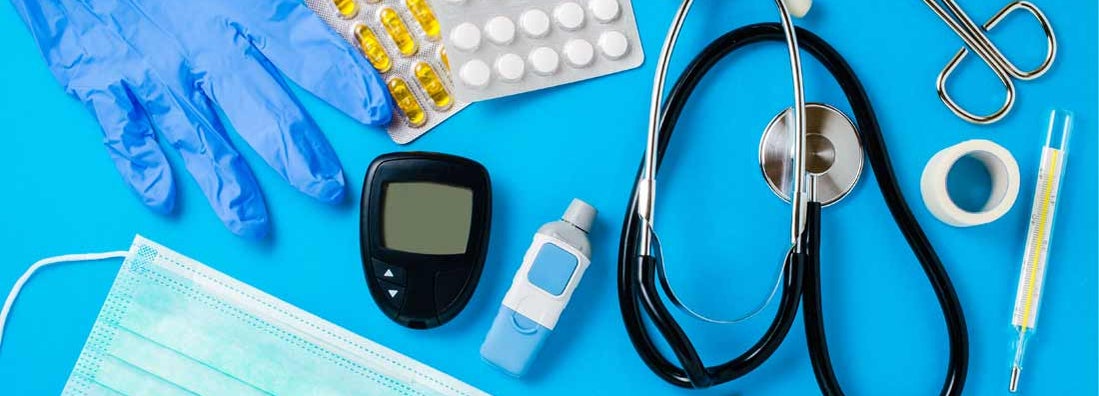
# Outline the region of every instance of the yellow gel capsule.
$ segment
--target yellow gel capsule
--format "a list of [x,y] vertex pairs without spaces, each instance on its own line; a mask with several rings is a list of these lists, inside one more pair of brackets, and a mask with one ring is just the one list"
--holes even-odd
[[430,40],[438,40],[440,36],[440,25],[429,5],[426,0],[405,0],[407,7],[419,24]]
[[398,107],[405,115],[411,127],[419,127],[425,124],[426,120],[426,113],[403,79],[395,77],[389,80],[387,84],[388,88]]
[[440,47],[439,52],[439,58],[441,62],[447,70],[448,72],[450,69],[450,65],[449,61],[445,47]]
[[343,18],[348,19],[352,18],[358,13],[358,8],[354,0],[333,0],[336,7],[338,11]]
[[410,56],[416,53],[417,49],[417,45],[411,33],[397,12],[391,8],[386,7],[381,9],[379,14],[379,18],[384,27],[398,49],[404,56]]
[[369,61],[379,72],[383,73],[387,72],[391,69],[392,63],[391,59],[378,39],[370,28],[362,24],[358,24],[355,28],[355,35],[360,45],[360,49]]
[[452,99],[443,82],[439,76],[430,65],[424,62],[417,62],[414,66],[413,71],[416,78],[424,92],[431,98],[436,109],[444,110],[450,107]]

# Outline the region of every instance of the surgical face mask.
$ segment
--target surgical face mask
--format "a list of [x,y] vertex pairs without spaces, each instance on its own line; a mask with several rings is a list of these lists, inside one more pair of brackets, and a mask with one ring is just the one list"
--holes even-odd
[[129,251],[90,255],[65,256],[36,263],[16,284],[0,315],[0,331],[18,291],[36,269],[58,262],[122,257],[126,258],[62,394],[68,395],[133,394],[177,395],[283,395],[306,394],[345,395],[482,395],[486,394],[445,374],[377,344],[168,249],[138,236]]

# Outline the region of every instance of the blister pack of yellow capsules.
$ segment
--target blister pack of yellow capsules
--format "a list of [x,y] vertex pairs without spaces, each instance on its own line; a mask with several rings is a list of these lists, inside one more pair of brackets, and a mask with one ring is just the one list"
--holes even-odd
[[391,139],[400,144],[406,144],[421,136],[467,105],[455,98],[446,51],[442,44],[440,24],[427,0],[305,0],[308,6],[363,54],[382,76],[395,103],[393,121],[387,129]]

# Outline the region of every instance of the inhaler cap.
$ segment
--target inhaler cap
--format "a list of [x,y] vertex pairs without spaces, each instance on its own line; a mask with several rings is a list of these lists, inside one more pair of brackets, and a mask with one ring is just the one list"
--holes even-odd
[[590,231],[592,225],[597,212],[595,208],[580,199],[573,199],[565,213],[562,217],[562,220],[571,224],[581,229],[586,233]]

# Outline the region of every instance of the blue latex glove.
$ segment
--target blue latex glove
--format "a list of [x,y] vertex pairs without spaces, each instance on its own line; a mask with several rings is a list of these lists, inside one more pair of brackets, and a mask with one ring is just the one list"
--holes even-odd
[[[276,14],[256,25],[274,32],[269,36],[229,36],[215,26],[236,30],[245,27],[227,16],[223,6],[208,7],[187,1],[193,8],[175,18],[210,18],[175,24],[143,17],[143,7],[123,1],[45,0],[11,0],[31,30],[57,80],[94,112],[103,128],[106,143],[118,169],[146,204],[159,211],[169,212],[174,204],[174,186],[169,166],[152,130],[158,130],[179,153],[224,224],[236,234],[260,237],[268,231],[267,210],[253,174],[229,142],[213,106],[220,108],[250,145],[293,186],[323,201],[339,201],[344,193],[344,178],[334,152],[285,84],[271,60],[282,58],[281,69],[307,89],[366,124],[387,124],[391,110],[381,80],[366,61],[299,2],[266,2]],[[172,34],[171,26],[191,26],[198,30]],[[276,40],[280,45],[265,45]]]

